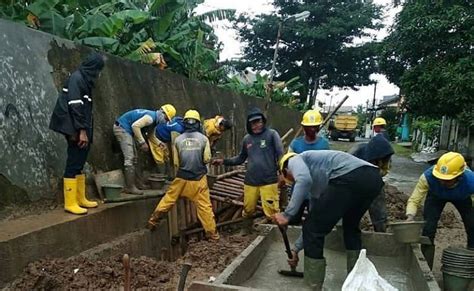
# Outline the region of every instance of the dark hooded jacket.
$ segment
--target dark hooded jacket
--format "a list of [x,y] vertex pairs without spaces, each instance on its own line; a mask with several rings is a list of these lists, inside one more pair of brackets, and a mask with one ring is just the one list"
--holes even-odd
[[74,136],[78,134],[79,130],[85,129],[87,133],[90,142],[92,142],[93,130],[93,122],[92,111],[93,107],[92,96],[92,90],[95,81],[103,67],[104,63],[102,56],[97,53],[92,53],[83,61],[78,69],[72,73],[70,77],[66,80],[60,93],[51,117],[49,128],[66,136]]
[[252,186],[262,186],[276,183],[278,179],[277,173],[278,169],[277,165],[280,158],[283,154],[283,146],[279,135],[275,130],[264,127],[261,133],[256,134],[252,133],[251,126],[249,121],[252,117],[259,116],[263,119],[264,124],[266,124],[266,118],[259,108],[253,108],[248,113],[246,126],[248,134],[243,138],[241,151],[238,156],[224,160],[224,164],[229,166],[243,164],[247,159],[248,163],[244,184]]
[[351,149],[349,153],[359,158],[369,162],[381,159],[394,154],[394,150],[388,140],[381,134],[375,136],[367,143],[360,144]]

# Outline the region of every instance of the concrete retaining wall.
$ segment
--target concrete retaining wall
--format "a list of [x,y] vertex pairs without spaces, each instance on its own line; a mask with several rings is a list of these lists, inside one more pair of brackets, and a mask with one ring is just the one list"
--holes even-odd
[[[65,163],[65,142],[63,137],[48,130],[49,119],[57,97],[57,93],[69,72],[73,71],[90,50],[65,40],[4,20],[0,20],[0,122],[0,205],[25,199],[36,200],[42,197],[52,197],[59,192],[60,181]],[[88,161],[87,171],[107,171],[121,167],[121,154],[114,142],[112,131],[113,122],[118,115],[133,108],[157,108],[165,103],[173,103],[181,116],[186,109],[195,108],[199,110],[202,117],[210,117],[220,112],[231,118],[236,125],[237,145],[245,133],[245,113],[250,106],[264,107],[264,100],[241,95],[206,84],[189,80],[179,75],[112,56],[108,56],[104,70],[98,81],[94,95],[95,139]],[[300,113],[272,103],[269,112],[268,123],[283,135],[290,127],[297,128],[300,118]],[[227,151],[232,148],[230,134],[218,145]]]
[[[87,255],[101,257],[127,250],[132,255],[144,255],[158,257],[161,247],[169,245],[168,236],[168,225],[165,219],[156,231],[152,232],[143,229],[144,223],[156,205],[158,198],[144,200],[115,204],[105,204],[96,209],[90,209],[87,216],[64,215],[62,208],[52,211],[35,220],[30,217],[0,223],[0,267],[0,287],[15,278],[28,263],[45,258],[65,258],[76,255],[84,251],[89,250]],[[110,242],[118,238],[122,238],[115,241],[115,246]]]

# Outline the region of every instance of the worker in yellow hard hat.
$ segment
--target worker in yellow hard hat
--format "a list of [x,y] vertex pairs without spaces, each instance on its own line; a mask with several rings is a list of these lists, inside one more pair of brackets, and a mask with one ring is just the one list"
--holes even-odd
[[[301,123],[305,135],[293,139],[289,147],[288,152],[293,152],[299,154],[306,151],[313,150],[329,150],[329,142],[324,136],[318,136],[322,122],[323,124],[323,118],[319,110],[309,110],[304,113]],[[293,248],[291,250],[292,254],[292,258],[288,260],[289,265],[295,268],[299,261],[298,254],[303,248],[303,238],[301,234],[296,241]],[[310,193],[303,203],[299,211],[302,214],[305,208],[309,211]],[[291,222],[293,224],[300,222],[301,215],[296,215],[296,219]]]
[[[439,219],[446,203],[450,202],[456,207],[463,221],[467,236],[467,244],[468,248],[474,249],[474,208],[473,204],[474,184],[474,174],[466,165],[464,157],[460,154],[455,152],[448,152],[440,157],[436,164],[425,171],[421,176],[407,204],[406,213],[408,221],[413,221],[416,215],[418,209],[424,200],[424,206],[423,217],[426,222],[423,229],[423,235],[428,237],[431,241],[434,244]],[[434,249],[434,245],[428,245],[422,245],[422,250],[430,266],[433,267]]]
[[390,140],[389,136],[386,130],[387,123],[385,119],[381,117],[378,117],[373,120],[373,126],[374,136],[381,134],[388,140]]
[[290,144],[289,148],[289,152],[301,153],[308,150],[329,150],[329,143],[327,139],[321,136],[318,136],[322,122],[323,122],[323,118],[319,111],[315,110],[309,110],[304,113],[301,123],[303,127],[304,132],[304,136],[298,137],[294,139]]
[[124,157],[125,175],[126,187],[125,192],[138,195],[143,193],[136,185],[136,167],[137,162],[135,146],[135,142],[139,144],[140,149],[145,152],[149,152],[149,147],[142,133],[142,129],[146,127],[153,127],[159,124],[169,122],[176,114],[176,110],[172,104],[166,104],[156,111],[144,109],[136,109],[129,111],[118,117],[114,124],[113,130],[117,140],[119,143]]
[[174,116],[171,120],[165,123],[161,123],[157,125],[153,131],[148,137],[148,141],[151,153],[154,160],[157,166],[158,172],[169,175],[167,177],[173,177],[171,162],[171,147],[174,143],[175,139],[182,133],[184,132],[184,124],[183,117],[179,116]]
[[148,221],[148,229],[154,230],[163,214],[169,211],[176,202],[180,196],[192,201],[196,207],[197,211],[197,215],[206,232],[206,236],[213,240],[218,240],[219,238],[214,217],[207,180],[207,169],[206,164],[210,162],[211,158],[210,145],[206,136],[201,133],[200,114],[195,110],[189,110],[185,113],[184,120],[185,131],[176,138],[173,148],[174,165],[177,170],[176,177],[159,203]]
[[215,117],[204,120],[203,124],[204,130],[204,131],[210,142],[211,149],[214,149],[215,146],[217,141],[221,138],[225,131],[232,128],[232,122],[229,120],[220,115],[216,115]]
[[304,260],[304,280],[310,286],[311,290],[321,290],[324,282],[326,266],[326,261],[324,257],[324,246],[325,236],[330,233],[338,221],[342,218],[344,243],[347,251],[347,267],[348,273],[353,268],[362,247],[360,225],[361,219],[373,200],[380,192],[383,183],[377,166],[340,151],[323,150],[321,151],[307,151],[300,154],[288,153],[283,156],[279,163],[280,169],[286,180],[294,183],[294,190],[290,201],[284,212],[273,215],[274,222],[281,226],[286,226],[297,213],[302,203],[309,193],[311,200],[311,207],[308,218],[303,222]]

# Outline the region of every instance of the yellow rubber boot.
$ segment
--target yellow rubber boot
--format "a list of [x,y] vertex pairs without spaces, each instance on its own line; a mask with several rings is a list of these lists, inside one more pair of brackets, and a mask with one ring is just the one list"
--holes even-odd
[[94,201],[89,201],[86,196],[85,176],[86,175],[82,174],[76,176],[77,184],[77,199],[79,206],[87,208],[94,208],[98,206],[98,203]]
[[64,202],[65,206],[64,207],[65,211],[75,214],[81,215],[87,213],[87,209],[83,208],[82,208],[78,205],[77,198],[77,179],[73,178],[65,178],[63,179],[64,183]]

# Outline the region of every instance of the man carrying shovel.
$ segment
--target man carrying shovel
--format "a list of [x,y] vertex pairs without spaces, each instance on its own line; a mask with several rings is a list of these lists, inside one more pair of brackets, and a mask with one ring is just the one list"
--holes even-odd
[[424,199],[424,207],[423,216],[426,223],[423,229],[422,235],[427,236],[434,245],[422,245],[421,249],[431,269],[432,268],[435,249],[434,244],[438,222],[446,203],[450,202],[456,207],[463,221],[467,236],[467,247],[474,250],[474,195],[474,173],[468,168],[462,155],[455,152],[448,152],[440,157],[436,165],[429,168],[421,175],[417,184],[413,192],[408,201],[406,209],[407,221],[414,221],[417,211]]
[[285,227],[289,221],[297,212],[308,193],[311,193],[311,209],[308,216],[303,225],[303,236],[305,257],[304,262],[304,281],[314,290],[322,290],[325,275],[326,263],[324,256],[324,239],[342,217],[343,221],[343,233],[347,254],[347,271],[351,271],[362,247],[361,241],[360,220],[369,207],[375,197],[379,194],[383,184],[378,167],[344,152],[325,150],[320,151],[308,151],[301,154],[288,153],[283,156],[279,163],[281,171],[287,181],[294,182],[294,191],[288,206],[284,213],[278,213],[273,216],[274,221],[281,227]]

